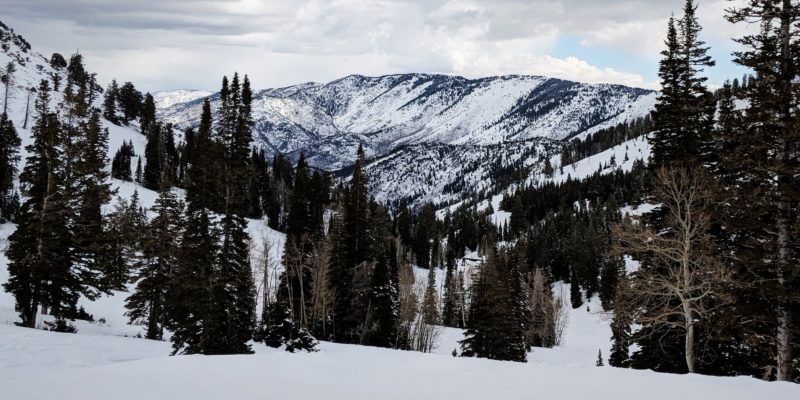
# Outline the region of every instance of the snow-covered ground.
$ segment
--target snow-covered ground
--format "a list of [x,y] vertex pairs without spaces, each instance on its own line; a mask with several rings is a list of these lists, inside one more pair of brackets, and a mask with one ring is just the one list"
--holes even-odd
[[165,357],[166,344],[136,339],[59,334],[0,325],[0,392],[4,399],[140,400],[145,399],[333,399],[351,400],[364,399],[571,399],[727,399],[796,399],[800,392],[797,385],[785,383],[767,383],[748,378],[722,378],[663,374],[606,367],[556,365],[536,362],[525,364],[476,359],[454,358],[449,356],[324,343],[319,353],[292,354],[256,346],[256,355]]

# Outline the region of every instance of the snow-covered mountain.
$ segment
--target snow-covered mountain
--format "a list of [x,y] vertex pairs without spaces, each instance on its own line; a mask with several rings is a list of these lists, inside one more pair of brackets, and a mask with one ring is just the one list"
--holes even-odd
[[[351,166],[359,145],[363,145],[370,162],[368,169],[374,196],[385,202],[404,202],[416,205],[426,201],[451,202],[484,186],[492,173],[516,163],[548,156],[542,150],[554,151],[560,141],[595,131],[643,116],[653,108],[656,92],[616,85],[594,85],[534,76],[506,76],[472,79],[455,76],[419,74],[404,74],[375,77],[352,75],[326,84],[312,83],[259,91],[254,95],[255,140],[270,153],[282,153],[296,159],[302,151],[313,167],[334,171]],[[195,126],[198,122],[204,92],[179,91],[159,93],[159,117],[180,127]],[[214,108],[219,95],[210,95]],[[178,101],[183,96],[194,100]]]
[[[383,156],[407,145],[434,144],[481,146],[524,141],[536,138],[561,140],[596,130],[641,116],[650,111],[655,99],[655,92],[615,85],[593,85],[535,76],[506,76],[472,79],[455,76],[419,74],[403,74],[378,77],[352,75],[326,84],[312,83],[259,91],[254,96],[255,139],[271,152],[279,152],[296,157],[303,151],[311,164],[322,169],[337,170],[353,163],[358,145],[362,143],[369,158]],[[159,116],[181,127],[198,124],[202,99],[188,101],[160,103]],[[216,103],[217,95],[211,95],[212,103]],[[172,91],[163,96],[172,99]]]
[[[363,145],[370,161],[367,168],[373,196],[386,203],[418,205],[428,201],[443,204],[454,203],[479,191],[492,188],[505,172],[517,169],[521,165],[538,168],[537,163],[556,154],[565,139],[588,134],[647,114],[654,106],[655,92],[615,85],[593,85],[532,76],[507,76],[471,79],[454,76],[419,74],[405,74],[378,77],[350,76],[328,83],[307,83],[283,88],[258,91],[254,97],[255,141],[270,153],[283,153],[295,159],[302,151],[313,166],[346,175],[359,145]],[[13,61],[18,68],[10,92],[10,112],[19,126],[26,107],[27,89],[38,85],[39,80],[65,74],[50,65],[48,58],[36,53],[22,37],[2,25],[0,32],[4,37],[1,63]],[[216,104],[219,94],[192,89],[153,93],[160,117],[181,127],[197,124],[203,99],[209,96]],[[118,147],[116,137],[111,137],[111,152]],[[54,92],[54,102],[58,102],[60,93]]]

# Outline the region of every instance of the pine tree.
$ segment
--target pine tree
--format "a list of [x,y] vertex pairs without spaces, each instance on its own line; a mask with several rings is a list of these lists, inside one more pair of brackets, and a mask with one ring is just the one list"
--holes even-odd
[[[244,102],[241,98],[241,93],[237,74],[235,74],[229,92],[223,96],[222,91],[218,135],[224,148],[225,190],[224,194],[225,214],[222,220],[222,243],[218,257],[218,263],[212,276],[212,290],[211,331],[205,346],[205,354],[232,354],[252,352],[247,342],[251,341],[255,320],[255,289],[249,259],[249,237],[245,219],[248,209],[246,186],[251,136],[250,123],[242,122]],[[223,80],[223,92],[225,92],[225,80]]]
[[583,297],[578,280],[578,276],[575,268],[573,267],[570,272],[570,298],[573,310],[579,308],[583,305]]
[[723,186],[723,194],[733,206],[724,208],[727,236],[736,240],[735,256],[747,270],[755,273],[758,288],[765,301],[750,317],[770,326],[770,340],[773,350],[776,379],[785,381],[792,380],[793,366],[798,357],[793,354],[793,321],[797,319],[798,300],[796,295],[800,282],[796,259],[799,253],[797,234],[800,193],[797,182],[799,160],[800,132],[797,128],[798,76],[798,22],[800,18],[800,6],[795,1],[785,0],[758,1],[750,0],[742,7],[730,10],[727,19],[735,23],[760,23],[760,32],[746,35],[736,40],[744,49],[734,54],[735,62],[754,71],[757,76],[749,83],[744,97],[750,102],[742,126],[728,143],[732,149],[722,156],[724,169],[735,172],[736,185]]
[[515,317],[516,310],[511,293],[511,287],[508,274],[504,260],[494,251],[489,255],[487,260],[482,267],[477,281],[472,285],[472,299],[469,310],[467,329],[464,333],[465,339],[460,342],[462,349],[462,356],[526,362],[526,346],[523,327]]
[[597,360],[595,364],[595,366],[600,367],[604,366],[602,354],[601,350],[598,350],[598,355]]
[[126,301],[126,314],[129,318],[131,324],[142,324],[146,325],[145,339],[162,340],[164,328],[167,324],[167,309],[168,293],[174,271],[177,267],[177,263],[180,246],[179,240],[183,223],[183,205],[172,190],[168,176],[164,174],[158,199],[151,211],[156,215],[148,225],[145,236],[142,240],[142,257],[139,266],[138,280],[135,291]]
[[312,241],[321,235],[321,232],[316,235],[311,231],[312,227],[309,196],[310,189],[310,181],[304,156],[301,154],[295,173],[295,181],[289,207],[289,213],[286,223],[287,240],[284,247],[283,262],[286,268],[281,280],[286,283],[280,286],[286,289],[280,293],[287,297],[286,302],[290,305],[293,312],[295,321],[303,328],[308,327],[307,311],[311,304],[311,272],[308,266],[308,259],[313,250]]
[[270,316],[268,320],[262,322],[254,335],[255,340],[261,342],[270,347],[277,348],[283,346],[286,351],[294,353],[295,351],[302,350],[309,352],[315,352],[318,342],[307,330],[297,327],[292,316],[292,313],[287,304],[279,300],[272,301],[265,305],[264,316]]
[[22,326],[33,327],[40,307],[47,308],[59,319],[72,315],[80,292],[80,281],[72,268],[71,248],[65,210],[67,206],[63,193],[63,172],[62,168],[63,151],[61,146],[62,134],[57,116],[49,110],[50,95],[48,81],[41,81],[35,107],[37,115],[32,131],[34,142],[26,148],[29,154],[20,177],[23,193],[27,198],[20,209],[17,229],[10,237],[7,251],[9,278],[4,285],[5,290],[14,295]]
[[363,149],[359,147],[357,160],[355,165],[350,187],[344,194],[343,217],[333,224],[336,231],[333,252],[335,256],[331,263],[331,277],[330,288],[334,295],[334,334],[335,340],[342,342],[352,342],[357,341],[357,326],[359,322],[353,317],[352,308],[354,300],[354,295],[352,287],[356,266],[370,259],[371,245],[369,221],[369,203],[367,189],[367,178],[364,173],[365,157]]
[[124,290],[133,277],[133,271],[138,260],[139,244],[139,237],[144,221],[139,218],[144,216],[139,213],[138,192],[135,191],[130,203],[122,197],[118,197],[113,210],[107,217],[107,226],[106,233],[108,237],[107,258],[107,264],[104,274],[109,288],[120,290]]
[[456,270],[455,261],[453,260],[447,263],[445,274],[443,299],[442,322],[444,326],[462,328],[461,318],[463,294],[464,290]]
[[137,156],[137,164],[134,176],[135,182],[142,184],[143,182],[143,173],[141,160],[141,156]]
[[148,131],[152,125],[156,122],[156,112],[154,99],[150,93],[147,93],[144,97],[144,102],[143,102],[139,118],[140,122],[140,131],[144,136],[149,136]]
[[239,354],[252,352],[249,345],[255,325],[255,289],[249,260],[249,237],[246,231],[246,222],[242,216],[229,213],[222,219],[222,243],[212,278],[211,307],[211,320],[205,323],[212,325],[205,346],[205,354]]
[[181,242],[181,248],[174,276],[169,293],[168,319],[172,333],[173,354],[205,354],[208,350],[206,344],[211,342],[214,332],[220,332],[220,327],[212,326],[219,318],[212,318],[210,311],[213,303],[212,290],[221,233],[217,222],[210,209],[217,196],[211,161],[213,143],[211,138],[212,120],[209,102],[206,98],[203,105],[201,118],[194,145],[190,152],[190,164],[186,174],[186,199],[187,203],[186,224]]
[[119,120],[117,114],[117,104],[119,93],[119,88],[117,83],[115,79],[110,83],[105,92],[103,106],[103,117],[114,124],[118,124]]
[[157,190],[159,186],[165,159],[163,138],[162,133],[163,126],[157,122],[153,122],[147,130],[147,142],[145,148],[145,163],[143,173],[143,186],[152,190]]
[[382,347],[390,347],[394,345],[397,332],[398,322],[399,292],[397,273],[397,258],[395,246],[392,242],[381,254],[372,273],[370,287],[369,300],[374,316],[374,323],[367,344]]
[[627,311],[622,303],[622,297],[620,293],[628,290],[628,279],[624,278],[619,283],[620,287],[615,297],[615,308],[613,318],[611,324],[612,338],[611,336],[612,344],[611,351],[608,362],[610,366],[623,368],[622,367],[630,367],[630,359],[629,350],[631,343],[631,325],[630,318]]
[[605,311],[611,311],[614,307],[614,300],[619,279],[625,274],[625,262],[623,257],[618,255],[606,254],[603,258],[603,262],[601,272],[600,299]]
[[132,181],[131,166],[131,160],[135,153],[132,142],[124,142],[116,153],[112,161],[111,174],[111,178],[127,181]]
[[16,67],[14,62],[9,61],[6,65],[3,71],[0,72],[0,83],[2,83],[4,87],[4,102],[2,114],[7,114],[8,108],[9,89],[12,85],[14,80],[13,76],[16,71]]
[[438,307],[438,294],[436,288],[436,281],[435,268],[430,268],[427,279],[427,283],[421,306],[421,314],[424,323],[431,325],[440,325],[440,315]]
[[167,312],[170,330],[174,334],[171,338],[174,354],[209,354],[206,345],[213,340],[210,336],[221,331],[212,325],[210,310],[213,300],[211,291],[215,266],[217,261],[218,239],[220,234],[218,226],[208,210],[187,194],[186,224],[182,238],[179,256],[169,291]]
[[20,159],[19,152],[19,148],[21,141],[11,120],[6,113],[0,114],[0,223],[12,220],[19,206],[19,199],[14,187],[14,180],[17,170],[17,165]]
[[131,82],[126,82],[119,88],[116,100],[123,115],[122,120],[126,125],[140,116],[143,100],[143,96],[135,87]]
[[83,285],[95,286],[104,290],[102,272],[107,268],[108,258],[107,252],[108,240],[105,230],[105,221],[101,207],[110,201],[112,193],[108,179],[109,175],[106,169],[108,162],[106,155],[108,151],[108,131],[100,127],[100,114],[94,111],[82,127],[82,136],[78,144],[81,149],[80,159],[75,162],[75,178],[78,182],[78,206],[77,225],[74,231],[75,265],[81,270]]
[[697,7],[692,0],[686,0],[683,17],[676,22],[673,17],[669,20],[666,43],[667,49],[662,52],[663,58],[660,63],[659,72],[662,88],[653,113],[654,132],[651,138],[652,147],[651,165],[653,169],[676,162],[682,162],[708,164],[710,155],[709,146],[715,108],[713,98],[704,85],[707,79],[702,74],[704,68],[715,66],[714,61],[707,55],[708,49],[699,38],[701,28],[695,15]]
[[161,132],[161,140],[159,144],[159,153],[161,157],[162,173],[166,172],[170,175],[170,180],[174,185],[177,180],[177,169],[179,162],[177,149],[175,144],[174,133],[172,124],[165,124]]

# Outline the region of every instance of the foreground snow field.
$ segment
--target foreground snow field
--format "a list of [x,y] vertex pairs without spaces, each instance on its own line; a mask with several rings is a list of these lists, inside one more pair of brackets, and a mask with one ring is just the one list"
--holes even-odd
[[257,354],[247,356],[163,356],[168,344],[137,339],[51,333],[0,325],[0,396],[4,399],[103,399],[128,400],[157,399],[347,399],[534,399],[744,399],[797,399],[800,393],[797,385],[785,383],[767,383],[749,378],[720,378],[700,376],[684,376],[610,368],[578,367],[502,362],[324,343],[320,352],[311,354],[292,354],[256,346]]
[[[134,400],[153,399],[319,399],[460,399],[631,399],[768,399],[775,400],[800,398],[800,386],[786,383],[768,383],[747,377],[735,378],[677,375],[593,366],[598,348],[607,356],[609,344],[608,324],[602,316],[596,299],[580,309],[572,310],[562,346],[552,349],[537,349],[531,353],[527,364],[451,357],[450,353],[462,337],[460,329],[443,329],[435,355],[322,342],[318,353],[291,354],[254,343],[255,355],[225,356],[168,356],[171,344],[130,337],[141,331],[141,327],[126,326],[123,317],[124,291],[84,305],[101,323],[76,322],[79,334],[62,334],[13,326],[13,299],[3,292],[0,296],[0,400],[57,399],[89,400],[94,399]],[[0,254],[0,282],[7,280],[6,259]]]

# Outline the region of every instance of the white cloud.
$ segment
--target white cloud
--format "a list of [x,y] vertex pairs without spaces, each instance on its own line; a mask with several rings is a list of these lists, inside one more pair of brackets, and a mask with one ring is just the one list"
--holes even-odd
[[[626,0],[281,0],[232,0],[213,2],[198,0],[133,0],[123,1],[83,0],[4,0],[4,19],[44,52],[82,50],[90,66],[104,79],[116,78],[133,81],[149,90],[190,87],[214,90],[222,73],[248,72],[257,87],[281,86],[306,81],[327,81],[353,72],[372,75],[406,72],[437,72],[475,77],[500,74],[539,74],[589,82],[606,82],[652,87],[643,77],[652,71],[620,70],[594,65],[604,60],[552,56],[561,37],[577,37],[584,46],[605,46],[654,63],[661,48],[666,19],[671,11],[679,12],[683,1]],[[722,41],[736,31],[721,19],[727,0],[701,1],[701,15],[711,41]]]

